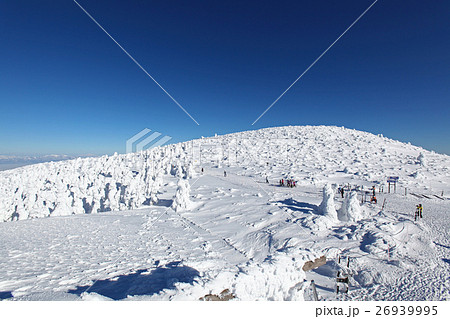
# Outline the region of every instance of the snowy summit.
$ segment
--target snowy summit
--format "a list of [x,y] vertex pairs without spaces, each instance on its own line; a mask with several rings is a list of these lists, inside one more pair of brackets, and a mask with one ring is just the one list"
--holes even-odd
[[[160,147],[137,153],[43,163],[0,172],[0,246],[0,299],[29,300],[199,300],[313,300],[311,280],[316,281],[319,300],[449,300],[449,226],[450,157],[378,135],[339,127],[321,126],[290,126],[264,129],[211,137]],[[422,217],[415,214],[418,203],[424,208]]]

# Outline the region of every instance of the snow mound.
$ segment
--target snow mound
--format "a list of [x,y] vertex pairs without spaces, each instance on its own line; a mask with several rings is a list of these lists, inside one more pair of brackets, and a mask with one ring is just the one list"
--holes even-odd
[[91,292],[93,293],[83,292],[80,297],[84,301],[113,301],[113,299],[103,296],[97,293]]
[[309,253],[290,252],[288,253],[280,252],[270,256],[263,262],[259,262],[251,261],[244,265],[239,266],[238,272],[230,270],[220,274],[210,283],[204,288],[209,288],[212,293],[217,293],[227,287],[229,287],[236,299],[243,301],[268,300],[275,301],[304,300],[302,285],[305,281],[306,275],[301,269],[305,262],[311,257]]
[[370,231],[365,234],[361,245],[361,249],[366,252],[376,255],[382,254],[386,254],[396,246],[396,243],[392,237],[382,232]]

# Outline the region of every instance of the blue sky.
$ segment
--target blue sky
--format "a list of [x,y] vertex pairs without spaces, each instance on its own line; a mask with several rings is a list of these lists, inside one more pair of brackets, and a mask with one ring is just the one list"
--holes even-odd
[[450,59],[450,2],[445,0],[423,1],[380,0],[284,97],[253,126],[253,121],[345,30],[373,1],[357,0],[273,1],[130,1],[82,0],[78,1],[127,51],[179,101],[200,124],[199,127],[165,95],[81,10],[73,1],[10,1],[0,2],[0,34],[2,45],[0,52],[0,154],[108,154],[125,152],[125,141],[145,127],[172,136],[175,141],[273,126],[294,125],[338,125],[384,135],[450,155]]

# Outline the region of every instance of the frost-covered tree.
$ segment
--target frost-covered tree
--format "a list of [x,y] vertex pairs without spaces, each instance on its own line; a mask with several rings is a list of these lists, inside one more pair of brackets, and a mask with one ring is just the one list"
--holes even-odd
[[343,204],[341,208],[340,208],[338,212],[338,216],[339,220],[344,221],[357,221],[363,218],[363,216],[362,209],[359,203],[356,192],[353,191],[349,193],[348,192],[343,202]]
[[418,164],[425,167],[426,165],[427,167],[427,162],[424,154],[422,153],[421,152],[417,158]]
[[193,162],[190,162],[187,167],[185,171],[186,171],[185,178],[187,179],[194,178],[196,174],[194,167],[192,163]]
[[330,184],[326,184],[323,189],[323,198],[322,202],[319,207],[320,210],[323,215],[328,217],[333,220],[337,220],[338,218],[334,200],[334,193],[335,193],[331,185]]
[[190,186],[189,182],[185,179],[181,178],[178,182],[178,186],[176,192],[175,198],[172,204],[172,208],[176,211],[185,210],[185,209],[189,209],[192,204],[189,197],[190,197]]
[[155,191],[153,191],[150,196],[150,203],[151,205],[155,205],[157,204],[159,200],[157,194],[157,192]]
[[181,162],[178,162],[175,169],[175,176],[179,178],[185,177],[184,176],[184,174],[183,169],[180,163]]

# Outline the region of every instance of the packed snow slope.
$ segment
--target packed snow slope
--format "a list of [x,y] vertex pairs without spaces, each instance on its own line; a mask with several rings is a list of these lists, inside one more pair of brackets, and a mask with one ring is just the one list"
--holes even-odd
[[[0,274],[0,299],[27,300],[196,300],[209,294],[218,295],[226,288],[235,300],[313,300],[309,281],[315,279],[320,300],[450,300],[450,243],[449,228],[450,157],[376,135],[338,127],[312,126],[272,128],[232,134],[160,147],[139,153],[39,164],[0,173],[0,221]],[[327,263],[308,272],[302,269],[305,263],[326,256]],[[349,292],[344,294],[345,285],[336,283],[336,273],[349,277]],[[398,184],[388,193],[388,176],[399,176]],[[424,206],[423,218],[415,218],[414,211],[418,202]],[[296,187],[279,186],[280,179],[296,180]],[[373,185],[378,199],[376,203],[370,202]],[[344,188],[344,197],[338,192],[338,188]]]

